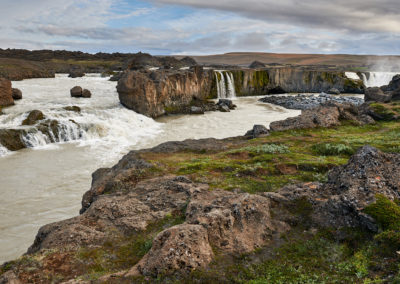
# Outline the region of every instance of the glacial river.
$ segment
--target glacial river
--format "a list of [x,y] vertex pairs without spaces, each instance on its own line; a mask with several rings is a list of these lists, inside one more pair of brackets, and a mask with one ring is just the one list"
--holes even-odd
[[[116,82],[111,82],[94,74],[82,78],[72,79],[63,74],[51,79],[35,79],[13,82],[13,86],[22,90],[24,98],[14,106],[4,110],[5,115],[0,115],[0,128],[20,127],[22,120],[26,118],[28,112],[34,109],[42,110],[46,118],[57,119],[68,130],[63,143],[49,144],[41,136],[35,135],[25,138],[34,147],[11,153],[0,146],[0,263],[13,259],[23,254],[32,243],[38,230],[42,225],[76,216],[80,208],[81,197],[90,187],[92,172],[101,167],[109,167],[113,165],[130,150],[151,147],[167,141],[213,137],[220,138],[242,135],[255,124],[262,124],[268,126],[270,122],[297,115],[301,112],[257,102],[257,97],[235,99],[238,109],[229,113],[211,112],[201,115],[169,116],[154,120],[126,109],[120,105],[116,88]],[[79,85],[92,91],[92,99],[70,98],[69,90],[75,85]],[[72,105],[81,107],[81,113],[66,111],[63,107]],[[77,141],[75,125],[71,119],[84,127]]]

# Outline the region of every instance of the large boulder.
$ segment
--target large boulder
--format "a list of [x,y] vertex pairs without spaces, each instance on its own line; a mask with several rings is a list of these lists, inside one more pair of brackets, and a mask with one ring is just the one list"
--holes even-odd
[[27,134],[26,133],[25,130],[19,129],[0,129],[0,145],[4,146],[6,148],[11,151],[17,151],[26,148],[26,146],[23,140],[23,135]]
[[90,91],[86,89],[83,89],[82,93],[82,97],[85,98],[91,98],[92,95]]
[[400,89],[400,74],[396,75],[395,75],[387,87],[388,90],[390,91],[394,91],[398,89]]
[[198,65],[197,64],[197,62],[192,57],[188,57],[188,56],[183,58],[179,61],[181,61],[183,65],[190,67]]
[[43,113],[39,110],[32,110],[28,115],[26,119],[24,121],[23,119],[22,125],[33,125],[37,123],[39,121],[45,119],[45,117]]
[[11,80],[10,82],[9,80],[2,78],[0,78],[0,107],[3,106],[9,106],[14,105],[14,100],[12,94]]
[[336,95],[340,95],[342,93],[336,88],[332,88],[328,90],[327,93],[328,94]]
[[14,100],[18,100],[22,99],[22,91],[20,89],[16,88],[12,88],[12,96]]
[[82,97],[82,93],[83,91],[82,87],[78,86],[73,87],[70,91],[71,97]]
[[134,268],[130,270],[126,276],[135,276],[139,274],[156,277],[161,274],[172,274],[178,271],[188,273],[195,269],[204,268],[212,261],[214,254],[208,239],[207,231],[202,225],[182,224],[173,227],[161,232],[154,240],[150,251]]
[[370,87],[365,90],[365,102],[375,101],[376,102],[382,102],[387,103],[385,102],[390,102],[392,96],[388,93],[385,93],[381,88],[377,87]]
[[269,131],[265,126],[261,125],[254,125],[252,130],[247,131],[246,135],[244,136],[250,139],[251,139],[268,136],[269,135]]

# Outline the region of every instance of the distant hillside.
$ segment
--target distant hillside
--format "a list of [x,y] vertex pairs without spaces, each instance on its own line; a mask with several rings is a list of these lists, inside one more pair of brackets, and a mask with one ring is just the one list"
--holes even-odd
[[[268,65],[287,65],[285,64],[308,66],[306,65],[324,66],[351,67],[365,69],[378,68],[382,65],[390,66],[396,69],[400,67],[400,56],[386,56],[364,55],[353,55],[335,54],[331,55],[317,54],[288,54],[266,53],[248,53],[238,52],[236,53],[229,53],[216,55],[198,56],[192,56],[198,63],[208,65],[218,64],[235,65],[248,66],[254,61],[259,61]],[[177,56],[175,57],[179,58],[182,56]]]

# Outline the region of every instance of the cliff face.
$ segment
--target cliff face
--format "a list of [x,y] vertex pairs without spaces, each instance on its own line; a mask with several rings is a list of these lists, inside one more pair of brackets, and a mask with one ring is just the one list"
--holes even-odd
[[177,110],[185,106],[190,105],[193,100],[203,100],[211,93],[212,76],[213,72],[203,72],[202,67],[197,67],[189,71],[170,71],[166,70],[156,71],[127,71],[118,82],[117,88],[119,95],[119,99],[124,106],[137,112],[152,117],[158,117],[172,110]]
[[289,68],[279,68],[255,70],[254,69],[238,70],[230,71],[234,74],[236,94],[239,96],[264,95],[273,92],[298,93],[314,93],[325,92],[334,87],[343,93],[364,93],[364,86],[362,80],[353,80],[346,77],[344,72],[332,71],[306,70],[298,68]]

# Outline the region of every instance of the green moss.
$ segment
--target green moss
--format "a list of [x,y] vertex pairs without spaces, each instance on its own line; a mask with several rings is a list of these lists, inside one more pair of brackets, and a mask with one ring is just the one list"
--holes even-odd
[[395,115],[395,114],[391,109],[387,107],[383,104],[377,103],[372,103],[369,105],[374,112],[381,116],[383,120],[388,121],[392,121]]
[[374,218],[379,225],[380,225],[383,230],[396,230],[400,229],[400,207],[394,202],[390,200],[383,195],[376,195],[376,202],[370,205],[364,209],[364,212]]
[[250,84],[250,86],[254,88],[256,92],[256,93],[260,93],[265,89],[267,88],[270,81],[269,79],[269,75],[267,70],[257,70],[253,72]]

